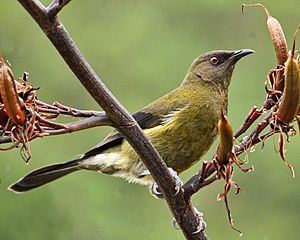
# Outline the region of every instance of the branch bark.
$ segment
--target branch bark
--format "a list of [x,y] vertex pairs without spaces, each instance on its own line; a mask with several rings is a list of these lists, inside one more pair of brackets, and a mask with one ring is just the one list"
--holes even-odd
[[47,9],[48,14],[49,18],[57,17],[55,16],[61,11],[64,6],[68,4],[71,0],[54,0],[49,6]]
[[21,4],[38,24],[52,43],[67,64],[96,102],[103,108],[109,118],[120,133],[124,136],[141,158],[161,190],[172,213],[186,238],[190,240],[203,240],[207,238],[204,232],[197,232],[199,221],[193,208],[190,203],[190,199],[186,199],[182,187],[177,194],[175,188],[176,184],[175,180],[170,173],[166,165],[157,151],[149,141],[139,126],[130,114],[112,94],[106,87],[82,55],[69,35],[61,22],[56,15],[68,1],[54,1],[50,8],[46,8],[37,0],[18,0]]

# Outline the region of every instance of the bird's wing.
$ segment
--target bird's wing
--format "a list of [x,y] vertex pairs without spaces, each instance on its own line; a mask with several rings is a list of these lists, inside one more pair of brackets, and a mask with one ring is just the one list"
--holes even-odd
[[[186,106],[187,102],[179,102],[176,96],[176,92],[172,92],[172,93],[165,96],[149,105],[137,112],[132,115],[142,129],[148,129],[166,123],[168,118],[178,111]],[[121,144],[124,138],[117,130],[112,131],[103,141],[87,152],[83,155],[83,159],[91,157],[100,153],[110,148]],[[163,102],[168,98],[168,103],[167,105]]]

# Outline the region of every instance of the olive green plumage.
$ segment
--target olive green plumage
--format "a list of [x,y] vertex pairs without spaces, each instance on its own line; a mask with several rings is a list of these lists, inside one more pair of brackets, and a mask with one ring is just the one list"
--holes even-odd
[[[254,52],[248,49],[236,51],[215,51],[209,52],[200,56],[193,62],[180,86],[171,92],[155,101],[133,115],[150,140],[154,145],[168,166],[172,168],[179,173],[185,170],[201,159],[201,158],[208,150],[214,141],[217,135],[217,123],[220,118],[222,109],[227,111],[227,95],[232,73],[236,63],[240,58]],[[124,178],[131,182],[135,182],[148,185],[153,182],[151,176],[143,174],[148,171],[145,166],[135,152],[124,138],[115,130],[98,145],[77,159],[69,162],[47,166],[32,172],[11,186],[10,189],[16,192],[24,192],[42,185],[61,177],[69,173],[82,169],[93,170],[112,175]]]
[[[143,111],[153,113],[152,109],[162,109],[158,114],[162,116],[160,125],[144,130],[146,134],[157,149],[160,154],[169,167],[173,168],[176,172],[181,172],[188,168],[200,158],[209,148],[213,142],[217,134],[217,122],[221,113],[221,108],[227,108],[227,91],[222,94],[213,94],[218,90],[216,86],[208,84],[198,84],[197,85],[191,84],[186,84],[177,89],[158,101],[144,109]],[[122,150],[128,154],[133,164],[140,160],[136,154],[126,141],[122,146]],[[203,92],[204,87],[205,91]]]

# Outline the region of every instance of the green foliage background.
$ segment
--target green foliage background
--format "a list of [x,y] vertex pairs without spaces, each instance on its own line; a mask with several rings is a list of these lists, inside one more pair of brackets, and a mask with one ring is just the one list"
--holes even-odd
[[[61,19],[84,55],[116,97],[131,111],[135,111],[174,88],[180,83],[193,59],[207,50],[253,48],[257,53],[242,60],[236,68],[230,91],[229,119],[236,129],[253,105],[260,105],[264,99],[264,83],[268,70],[275,66],[274,52],[265,23],[266,18],[262,9],[246,9],[244,17],[241,13],[242,1],[226,0],[198,1],[166,0],[162,1],[134,0],[101,0],[77,1],[73,0],[60,14]],[[165,202],[152,198],[144,187],[126,183],[122,180],[91,172],[82,171],[24,195],[16,195],[6,190],[8,185],[31,170],[46,164],[68,160],[92,147],[108,133],[109,128],[98,128],[65,135],[36,140],[30,144],[33,156],[29,165],[24,164],[18,150],[0,153],[0,239],[17,240],[54,239],[58,240],[73,239],[105,240],[130,239],[183,239],[182,233],[171,228],[171,216]],[[300,207],[299,176],[294,180],[274,149],[271,138],[262,151],[259,145],[254,153],[248,154],[256,172],[244,174],[236,170],[234,178],[245,191],[238,195],[230,194],[230,203],[236,226],[245,233],[242,239],[299,239]],[[0,5],[0,50],[11,63],[16,78],[26,71],[30,73],[30,83],[41,88],[38,93],[40,99],[50,103],[56,101],[81,109],[99,109],[35,23],[17,1],[1,0]],[[221,180],[192,197],[194,205],[203,212],[208,225],[207,232],[211,239],[239,239],[238,234],[229,227],[223,202],[217,202],[216,197],[224,188]],[[298,0],[275,1],[263,1],[274,16],[281,21],[290,46],[293,32],[300,22]],[[297,175],[300,171],[298,134],[287,145],[287,157],[294,165]],[[184,180],[193,175],[200,164],[183,174]],[[213,148],[204,159],[211,159]]]

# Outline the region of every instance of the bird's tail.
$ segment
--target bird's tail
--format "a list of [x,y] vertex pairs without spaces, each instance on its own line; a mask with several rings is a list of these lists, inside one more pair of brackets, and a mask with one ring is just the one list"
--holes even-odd
[[19,180],[15,183],[11,185],[8,189],[14,192],[18,193],[22,193],[38,187],[53,181],[59,178],[71,173],[80,169],[79,166],[80,161],[78,160],[73,160],[68,162],[50,165],[41,168],[33,171]]

